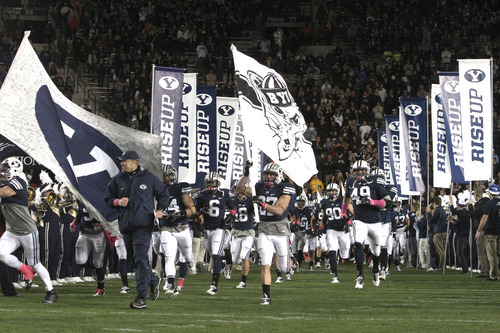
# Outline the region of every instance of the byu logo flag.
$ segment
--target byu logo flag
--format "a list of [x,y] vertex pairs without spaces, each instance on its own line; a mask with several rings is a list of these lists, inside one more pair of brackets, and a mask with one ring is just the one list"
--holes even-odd
[[120,171],[120,165],[117,159],[125,150],[135,150],[140,153],[140,164],[157,175],[161,175],[160,153],[161,143],[160,137],[125,127],[93,114],[81,108],[66,98],[57,88],[49,77],[28,40],[29,32],[26,32],[0,92],[0,133],[6,137],[68,184],[94,217],[103,223],[110,232],[119,234],[117,222],[118,212],[106,205],[103,198],[106,186],[110,179]]
[[303,135],[307,128],[304,118],[290,93],[282,76],[275,71],[262,65],[252,58],[240,53],[233,44],[232,49],[238,85],[240,105],[242,116],[245,126],[247,138],[280,166],[293,181],[300,185],[308,181],[317,171],[315,158],[310,142],[305,139]]

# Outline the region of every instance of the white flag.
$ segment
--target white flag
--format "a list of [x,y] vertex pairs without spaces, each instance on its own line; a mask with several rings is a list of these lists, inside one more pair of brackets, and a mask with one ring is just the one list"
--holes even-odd
[[464,154],[464,177],[466,181],[476,181],[489,180],[492,176],[493,130],[492,123],[493,96],[492,59],[459,59],[459,66],[460,94],[462,113],[462,126]]
[[108,181],[120,171],[120,165],[117,159],[125,150],[135,150],[140,154],[140,164],[157,175],[161,175],[160,151],[161,145],[161,137],[130,129],[95,115],[81,108],[66,98],[53,83],[39,60],[28,39],[29,32],[26,32],[0,92],[0,133],[6,137],[65,182],[69,184],[94,217],[103,223],[110,232],[119,235],[117,221],[118,211],[107,206],[104,201],[104,194]]
[[448,141],[446,135],[446,130],[444,110],[443,109],[441,95],[441,88],[439,84],[432,84],[431,95],[431,119],[433,154],[433,187],[440,188],[449,188],[451,184],[451,173],[448,148]]
[[245,125],[246,137],[281,167],[288,176],[296,183],[301,186],[317,173],[315,157],[310,142],[305,139],[303,135],[307,128],[304,118],[289,91],[284,80],[280,74],[238,51],[233,44],[232,48],[242,117]]

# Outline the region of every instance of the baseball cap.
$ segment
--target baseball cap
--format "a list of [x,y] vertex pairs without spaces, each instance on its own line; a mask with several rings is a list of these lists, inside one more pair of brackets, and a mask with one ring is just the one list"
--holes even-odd
[[124,152],[121,156],[117,157],[118,160],[123,161],[128,159],[135,160],[139,161],[139,156],[136,151],[131,150],[129,151]]
[[464,198],[460,198],[458,201],[458,206],[464,207],[465,205],[466,207],[466,199]]
[[498,185],[494,184],[490,185],[488,189],[491,195],[496,195],[494,196],[500,195],[500,187]]

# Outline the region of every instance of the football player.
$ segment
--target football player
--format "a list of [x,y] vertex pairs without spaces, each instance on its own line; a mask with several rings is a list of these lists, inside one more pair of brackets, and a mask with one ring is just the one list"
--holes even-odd
[[392,204],[397,201],[397,187],[393,185],[387,183],[386,179],[386,175],[384,170],[380,168],[375,168],[371,174],[375,177],[377,182],[384,186],[391,200],[386,202],[386,206],[380,210],[381,218],[383,224],[383,228],[385,235],[385,243],[381,246],[380,263],[380,280],[386,280],[386,274],[389,267],[389,253],[392,258],[392,251],[394,242],[394,238],[392,236],[392,217],[393,207],[396,207]]
[[347,220],[347,204],[352,203],[353,207],[354,217],[352,222],[354,242],[354,251],[357,268],[356,289],[362,289],[364,285],[363,265],[364,257],[363,244],[368,244],[373,255],[373,284],[378,287],[380,283],[379,274],[379,262],[380,248],[384,243],[384,231],[380,213],[380,209],[384,208],[386,204],[386,200],[390,200],[389,196],[385,188],[369,175],[369,166],[367,162],[363,160],[358,160],[353,166],[353,172],[356,179],[350,184],[346,192],[346,202],[342,205],[341,212],[341,216]]
[[[293,227],[295,236],[293,237],[292,246],[292,252],[298,263],[295,271],[300,273],[300,267],[301,263],[304,259],[303,250],[307,243],[308,238],[307,235],[308,230],[310,234],[311,229],[310,220],[312,215],[312,211],[308,208],[306,206],[307,199],[305,195],[303,194],[298,196],[296,201],[297,207],[293,208],[291,214],[291,219],[296,222]],[[310,262],[310,266],[312,266],[312,259]]]
[[205,178],[205,189],[198,194],[195,198],[196,202],[195,206],[198,213],[203,215],[204,225],[204,240],[205,248],[210,254],[213,260],[212,281],[210,287],[207,291],[208,294],[213,296],[217,294],[219,280],[222,267],[222,260],[223,248],[226,234],[224,228],[226,223],[224,217],[226,207],[230,209],[229,218],[233,218],[236,213],[236,204],[233,198],[230,197],[226,191],[219,190],[220,184],[220,177],[218,173],[214,172],[209,172]]
[[405,259],[407,251],[407,233],[409,222],[408,213],[408,209],[402,206],[402,201],[399,197],[396,203],[396,209],[394,210],[396,213],[394,217],[396,224],[396,232],[395,243],[393,249],[393,256],[397,271],[401,271],[400,264],[405,262]]
[[[193,201],[190,195],[192,189],[190,185],[185,182],[177,183],[177,172],[174,167],[170,165],[166,165],[163,169],[163,181],[168,187],[170,198],[168,207],[164,212],[164,217],[160,220],[161,242],[162,251],[165,256],[165,273],[167,281],[166,295],[174,296],[178,295],[178,290],[183,288],[184,279],[187,275],[188,267],[194,267],[192,255],[192,238],[189,226],[188,218],[192,216],[196,211]],[[176,262],[175,262],[177,252],[180,265],[179,280],[175,287]]]
[[250,268],[250,255],[253,245],[255,237],[255,232],[254,225],[255,221],[254,216],[254,209],[252,199],[236,191],[234,192],[238,200],[235,219],[233,223],[232,235],[233,239],[231,244],[232,260],[233,263],[238,264],[241,262],[241,273],[242,275],[240,283],[235,287],[239,289],[246,288],[246,283]]
[[[291,184],[287,182],[282,182],[283,176],[283,172],[280,166],[275,163],[269,163],[264,168],[261,175],[261,181],[255,184],[255,191],[256,195],[252,198],[253,202],[259,206],[259,216],[260,220],[259,227],[258,244],[259,254],[261,258],[261,279],[263,294],[261,305],[269,305],[271,302],[270,292],[271,278],[271,271],[270,269],[274,252],[276,253],[281,271],[288,273],[290,263],[288,239],[290,235],[290,222],[288,219],[289,204],[292,197],[295,193],[295,187]],[[248,197],[252,196],[253,192],[251,188],[246,186],[250,163],[245,166],[245,173],[240,179],[237,185],[237,191]]]
[[313,229],[317,233],[318,245],[316,255],[317,258],[321,258],[317,262],[316,268],[321,268],[321,261],[324,260],[325,262],[325,269],[329,270],[331,267],[329,260],[329,251],[327,242],[326,238],[327,234],[327,230],[322,223],[323,215],[321,207],[321,203],[322,197],[315,200],[315,204],[313,210],[313,215],[311,219],[311,224]]
[[84,267],[91,254],[92,256],[92,265],[96,272],[97,288],[96,292],[93,296],[103,296],[105,292],[104,285],[106,267],[103,265],[106,247],[106,237],[104,231],[104,227],[102,223],[92,217],[84,205],[80,201],[78,214],[75,219],[70,225],[70,230],[75,231],[78,223],[80,227],[78,239],[75,248],[75,259],[77,265]]
[[[22,171],[23,167],[21,162],[16,157],[9,157],[3,161],[0,167],[0,195],[2,207],[2,211],[6,221],[6,230],[0,239],[0,260],[8,266],[12,267],[20,271],[28,282],[25,288],[28,289],[32,286],[32,280],[35,272],[38,274],[45,286],[46,291],[46,295],[42,303],[53,303],[58,300],[58,296],[53,287],[48,270],[40,263],[39,242],[39,238],[37,226],[30,213],[28,207],[28,189],[26,177]],[[17,257],[11,254],[21,246],[24,248],[24,254],[27,261],[28,265],[21,262]]]
[[344,259],[349,259],[349,254],[350,242],[348,230],[346,227],[346,221],[341,218],[341,211],[343,198],[340,194],[340,189],[338,185],[333,182],[326,187],[327,197],[321,201],[321,205],[322,217],[321,224],[327,231],[327,244],[329,251],[329,258],[330,268],[333,275],[331,283],[339,283],[337,267],[337,255],[340,254],[340,257]]

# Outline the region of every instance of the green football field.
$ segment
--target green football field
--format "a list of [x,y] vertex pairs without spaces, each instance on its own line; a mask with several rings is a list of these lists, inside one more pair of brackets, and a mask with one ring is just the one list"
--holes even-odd
[[[429,272],[403,267],[401,272],[392,271],[386,282],[382,281],[380,287],[374,287],[371,281],[371,274],[366,274],[365,288],[361,290],[355,290],[355,268],[351,262],[339,266],[340,284],[331,284],[331,275],[324,268],[307,271],[304,264],[302,271],[293,275],[293,280],[277,284],[273,283],[271,289],[272,305],[261,306],[260,267],[254,266],[250,274],[246,289],[235,289],[240,279],[240,271],[233,271],[230,281],[221,277],[218,294],[212,297],[205,293],[210,284],[211,276],[207,273],[187,277],[184,289],[178,297],[167,297],[163,292],[157,301],[148,300],[146,310],[129,309],[129,305],[136,293],[120,294],[121,280],[106,280],[106,294],[102,297],[92,297],[97,285],[91,282],[63,285],[56,288],[60,298],[55,304],[39,304],[45,293],[43,287],[21,290],[22,297],[0,297],[0,308],[3,332],[430,332],[500,332],[500,282],[491,282],[461,274],[454,270],[448,270],[444,276],[441,272]],[[135,280],[130,280],[132,290],[135,286]],[[42,284],[36,277],[35,283]]]

